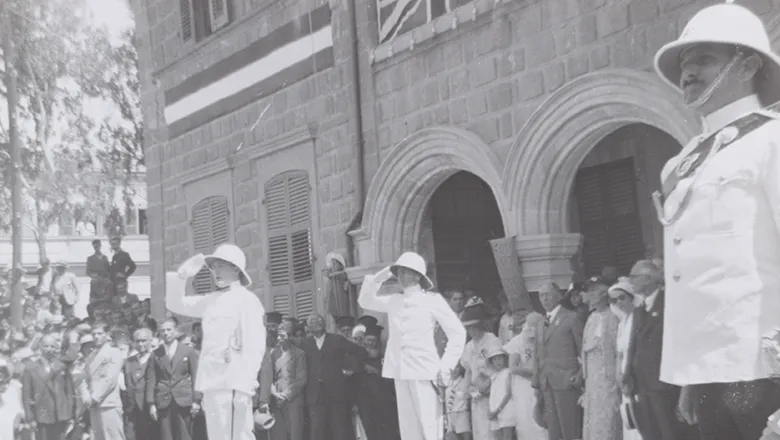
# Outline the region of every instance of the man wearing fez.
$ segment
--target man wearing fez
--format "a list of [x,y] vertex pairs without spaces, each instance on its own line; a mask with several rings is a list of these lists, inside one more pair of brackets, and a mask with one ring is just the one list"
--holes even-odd
[[[364,309],[387,313],[390,327],[382,374],[386,378],[394,379],[397,398],[401,436],[405,440],[435,440],[439,438],[443,425],[439,386],[457,365],[465,347],[466,331],[454,312],[440,294],[432,291],[433,283],[425,274],[427,267],[423,258],[416,253],[406,252],[400,256],[396,263],[364,278],[358,301]],[[443,356],[439,357],[434,340],[434,329],[438,323],[444,331],[448,341]],[[382,285],[394,276],[398,281],[403,292],[398,294],[378,295]]]
[[283,319],[283,315],[278,312],[272,311],[265,314],[266,327],[267,335],[266,342],[266,346],[268,349],[272,348],[276,346],[278,341],[278,331],[279,327],[282,323]]
[[768,379],[773,372],[765,365],[760,339],[780,324],[780,120],[775,103],[780,97],[780,58],[771,51],[769,36],[760,18],[747,9],[731,2],[707,7],[690,19],[679,39],[662,47],[655,56],[655,68],[662,80],[681,91],[686,104],[704,117],[704,132],[693,139],[663,167],[661,177],[662,191],[654,194],[655,207],[664,229],[665,314],[660,375],[661,381],[683,387],[678,410],[689,423],[697,422],[701,439],[755,440],[760,438],[768,416],[780,408],[780,387]]

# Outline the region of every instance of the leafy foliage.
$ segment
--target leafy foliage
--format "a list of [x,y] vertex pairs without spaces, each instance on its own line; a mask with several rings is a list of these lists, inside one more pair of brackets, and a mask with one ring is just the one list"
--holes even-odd
[[[87,0],[10,0],[13,38],[16,48],[14,63],[17,73],[20,99],[17,118],[23,155],[22,174],[28,184],[25,189],[26,217],[38,237],[43,252],[42,240],[50,226],[64,219],[93,221],[118,206],[117,193],[127,205],[133,196],[130,181],[134,174],[143,170],[142,136],[137,59],[132,32],[128,31],[118,44],[114,43],[105,29],[97,27],[90,19]],[[0,171],[3,185],[0,191],[0,228],[10,225],[9,157],[0,150]],[[0,145],[7,141],[7,127],[0,126]],[[0,89],[0,100],[6,100],[5,84]]]

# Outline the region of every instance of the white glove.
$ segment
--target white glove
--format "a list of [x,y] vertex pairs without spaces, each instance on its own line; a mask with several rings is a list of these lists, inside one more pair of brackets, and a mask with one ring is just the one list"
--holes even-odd
[[390,279],[394,276],[391,270],[391,266],[387,266],[375,274],[374,277],[375,282],[379,283],[383,283]]
[[205,264],[205,259],[204,255],[199,253],[192,257],[186,261],[179,267],[178,272],[179,277],[185,280],[193,277],[202,269]]

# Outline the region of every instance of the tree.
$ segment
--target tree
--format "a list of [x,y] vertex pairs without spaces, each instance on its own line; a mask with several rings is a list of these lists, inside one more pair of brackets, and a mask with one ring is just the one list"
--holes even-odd
[[[138,84],[135,52],[130,34],[120,46],[112,45],[107,32],[95,26],[89,19],[88,6],[85,0],[7,0],[13,16],[13,37],[18,57],[13,61],[18,73],[20,99],[18,116],[23,154],[22,174],[28,184],[25,189],[27,226],[33,230],[38,241],[41,258],[45,257],[45,236],[50,226],[63,219],[95,219],[117,206],[117,192],[123,193],[126,204],[131,196],[129,179],[143,162],[140,137],[140,116],[138,112]],[[0,197],[0,227],[10,224],[8,201],[11,197]],[[0,152],[0,172],[8,168],[8,160]],[[4,127],[0,127],[0,144],[7,138]],[[5,90],[0,86],[0,98],[5,98]]]

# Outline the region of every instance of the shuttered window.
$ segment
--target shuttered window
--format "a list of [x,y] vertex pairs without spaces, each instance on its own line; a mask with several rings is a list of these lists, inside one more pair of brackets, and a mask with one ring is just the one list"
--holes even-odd
[[583,169],[578,172],[575,184],[581,232],[584,236],[583,261],[588,276],[600,274],[604,266],[615,266],[623,273],[627,273],[636,261],[643,258],[645,253],[636,189],[636,181],[633,158],[629,158]]
[[268,273],[274,310],[289,316],[306,317],[314,311],[314,288],[313,249],[311,227],[310,187],[307,173],[302,171],[291,171],[279,175],[269,181],[265,186],[264,203],[267,215],[268,235]]
[[209,0],[209,12],[211,28],[212,33],[216,31],[228,24],[229,20],[227,0]]
[[[191,223],[195,253],[209,254],[219,245],[227,242],[229,234],[229,220],[228,199],[224,196],[211,196],[203,199],[193,206],[192,211]],[[208,270],[204,267],[195,277],[193,284],[198,294],[205,294],[214,291],[213,281]]]
[[181,23],[181,36],[183,41],[199,41],[220,29],[229,24],[230,20],[231,6],[230,0],[179,0],[179,4]]
[[193,2],[196,0],[179,0],[181,24],[181,34],[182,40],[187,41],[194,40],[195,34],[195,24]]

